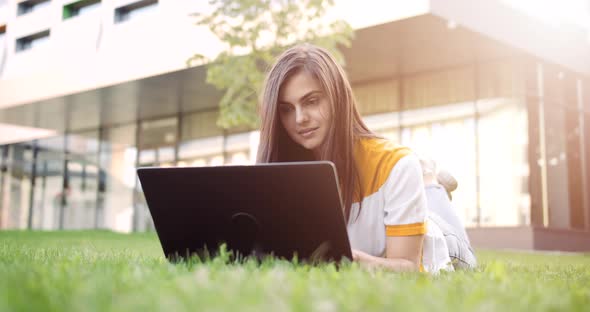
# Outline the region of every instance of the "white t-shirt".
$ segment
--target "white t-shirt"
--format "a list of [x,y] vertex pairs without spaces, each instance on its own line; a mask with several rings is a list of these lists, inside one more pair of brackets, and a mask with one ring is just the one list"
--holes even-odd
[[[359,173],[363,194],[360,200],[357,193],[351,209],[351,215],[347,227],[349,239],[352,247],[372,255],[384,257],[386,236],[399,236],[424,235],[421,269],[428,272],[437,272],[442,269],[452,270],[447,244],[441,231],[434,221],[428,219],[427,205],[422,176],[422,170],[418,159],[408,148],[394,144],[384,139],[364,138],[355,145],[355,160]],[[362,200],[362,208],[359,215],[359,204]]]

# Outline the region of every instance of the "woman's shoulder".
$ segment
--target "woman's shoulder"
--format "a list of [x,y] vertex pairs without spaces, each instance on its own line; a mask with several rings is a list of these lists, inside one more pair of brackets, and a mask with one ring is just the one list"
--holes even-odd
[[409,148],[382,138],[361,138],[357,143],[355,150],[355,160],[361,181],[368,195],[378,190],[387,180],[392,172],[403,170],[401,167],[405,167],[410,166],[418,160],[414,161],[415,156]]
[[385,138],[374,137],[372,138],[361,138],[356,145],[355,152],[355,157],[363,166],[371,164],[377,165],[381,167],[386,167],[380,169],[392,169],[399,160],[405,156],[412,154],[411,149],[403,145],[395,143]]

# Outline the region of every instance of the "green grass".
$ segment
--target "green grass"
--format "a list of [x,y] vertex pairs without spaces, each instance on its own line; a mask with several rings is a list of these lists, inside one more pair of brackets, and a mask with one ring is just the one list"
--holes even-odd
[[204,262],[188,264],[170,264],[163,257],[157,238],[154,234],[140,234],[126,235],[107,232],[10,232],[0,232],[0,311],[212,311],[310,311],[362,311],[366,310],[391,311],[517,311],[587,311],[590,304],[590,255],[554,254],[478,251],[480,266],[476,271],[445,273],[435,276],[420,273],[402,274],[379,271],[369,272],[359,268],[356,264],[346,265],[338,270],[333,265],[311,266],[276,260],[267,261],[259,265],[249,262],[241,264],[227,263],[223,257]]

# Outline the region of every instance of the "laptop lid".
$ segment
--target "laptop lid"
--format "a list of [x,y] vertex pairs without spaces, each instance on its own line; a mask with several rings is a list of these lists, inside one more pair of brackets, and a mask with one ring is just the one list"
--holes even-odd
[[226,243],[228,249],[243,255],[263,255],[270,254],[291,260],[296,253],[298,259],[309,261],[334,260],[338,261],[345,257],[352,259],[335,167],[330,161],[311,162],[258,164],[250,166],[192,167],[174,168],[138,168],[138,174],[156,230],[166,257],[173,261],[186,257],[194,253],[199,254],[206,250],[211,253],[217,251],[221,243]]

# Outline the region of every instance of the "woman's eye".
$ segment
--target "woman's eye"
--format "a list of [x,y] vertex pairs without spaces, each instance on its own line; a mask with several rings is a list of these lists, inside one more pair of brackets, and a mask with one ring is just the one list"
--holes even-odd
[[307,102],[308,105],[314,105],[318,103],[316,102],[318,102],[316,98],[311,98],[313,99],[309,99]]
[[292,111],[292,110],[291,106],[287,105],[281,105],[279,108],[280,112],[284,113],[288,113],[288,112]]

